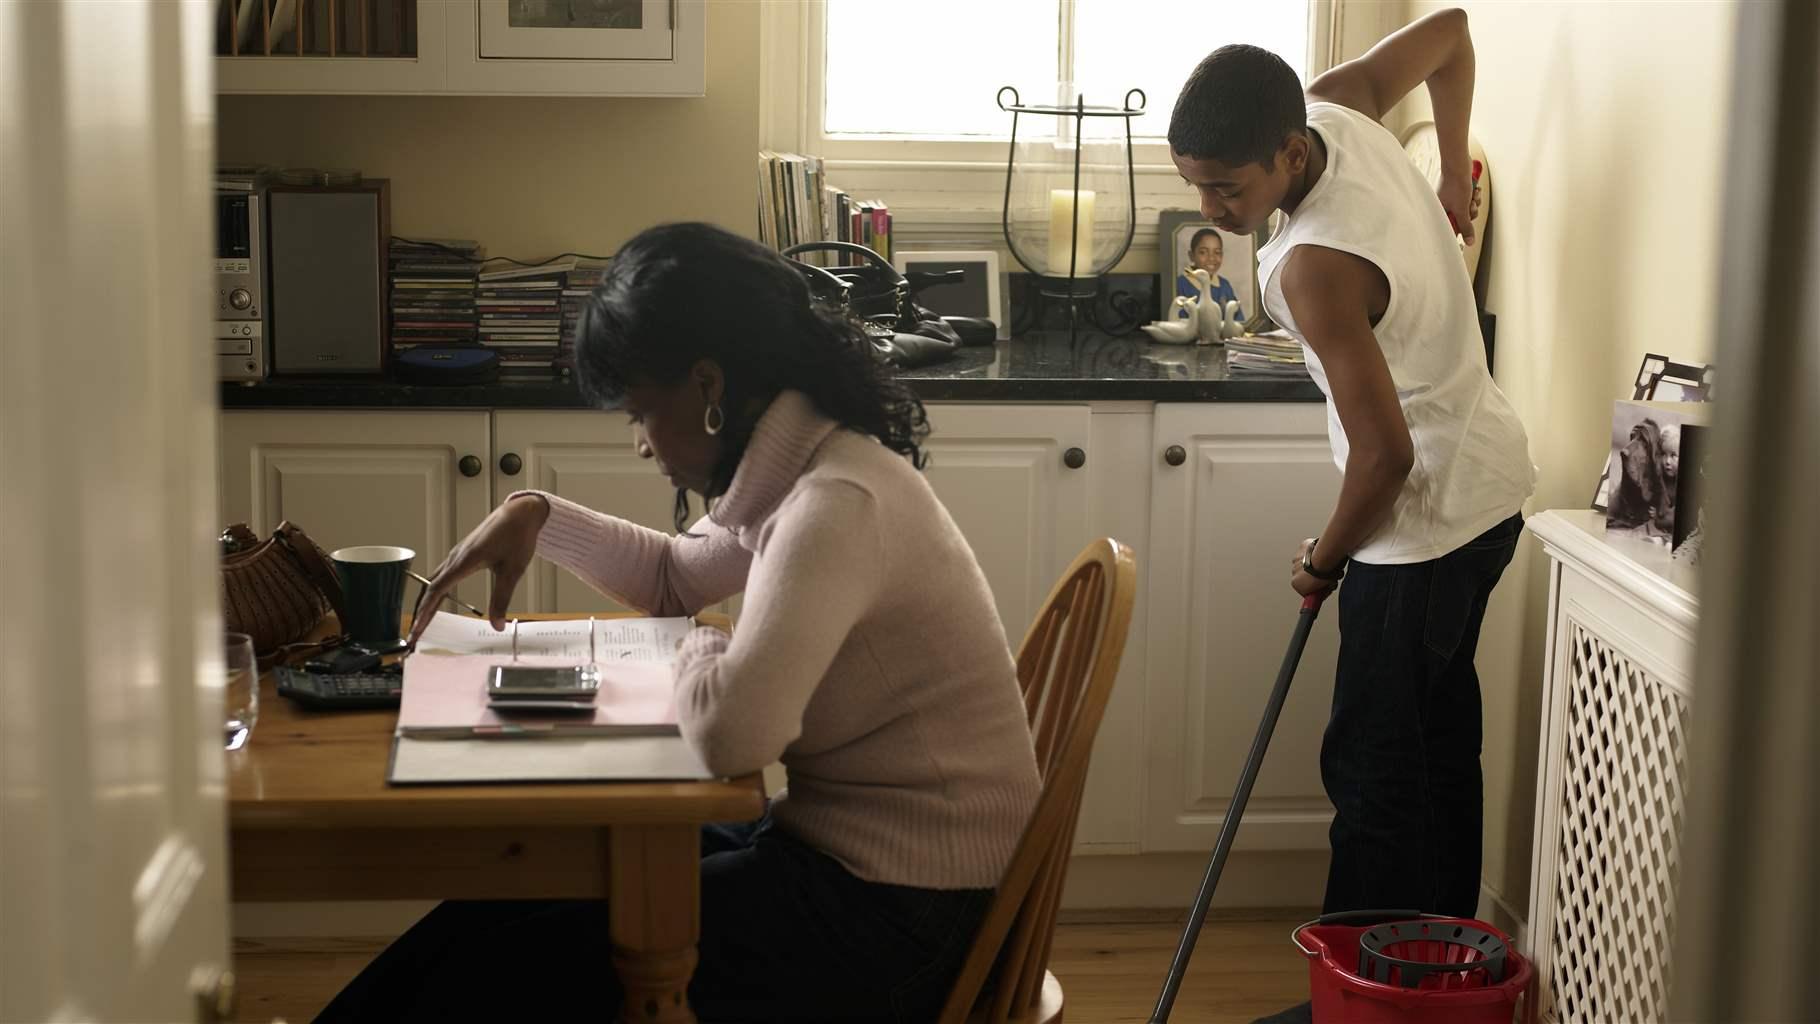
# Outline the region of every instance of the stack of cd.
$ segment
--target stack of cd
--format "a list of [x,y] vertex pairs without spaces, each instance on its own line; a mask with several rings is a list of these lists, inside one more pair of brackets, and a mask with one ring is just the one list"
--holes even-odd
[[467,240],[410,240],[394,238],[390,246],[392,342],[395,349],[427,344],[456,344],[476,342],[476,286],[482,252],[479,243]]
[[567,272],[574,267],[573,261],[487,271],[479,275],[477,298],[479,341],[499,354],[502,377],[548,377],[554,374],[561,337],[560,298]]
[[572,371],[574,349],[582,306],[604,275],[607,265],[606,261],[581,259],[567,273],[561,293],[561,329],[559,350],[556,359],[556,369],[565,375]]

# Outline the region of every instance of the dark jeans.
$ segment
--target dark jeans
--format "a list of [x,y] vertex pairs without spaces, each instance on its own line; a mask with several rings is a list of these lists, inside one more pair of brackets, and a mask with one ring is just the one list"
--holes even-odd
[[[703,828],[700,958],[689,989],[691,1005],[702,1021],[931,1021],[937,1016],[988,906],[992,890],[930,890],[868,882],[855,877],[837,862],[770,824],[769,817],[754,823]],[[440,905],[381,954],[315,1019],[319,1022],[541,1021],[610,1020],[623,997],[613,970],[605,901],[448,901]]]
[[1481,697],[1474,657],[1489,596],[1512,557],[1523,521],[1517,514],[1457,550],[1431,561],[1404,565],[1352,564],[1338,593],[1340,644],[1332,709],[1321,752],[1322,781],[1337,812],[1330,831],[1332,857],[1323,910],[1408,909],[1466,917],[1475,915],[1480,884],[1483,802],[1481,768]]

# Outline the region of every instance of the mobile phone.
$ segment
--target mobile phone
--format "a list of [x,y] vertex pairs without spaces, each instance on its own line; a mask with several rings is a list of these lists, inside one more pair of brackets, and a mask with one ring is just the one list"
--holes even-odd
[[590,707],[598,694],[600,676],[594,666],[564,666],[556,667],[509,665],[494,665],[488,675],[487,688],[489,703],[495,707],[519,708],[530,707]]

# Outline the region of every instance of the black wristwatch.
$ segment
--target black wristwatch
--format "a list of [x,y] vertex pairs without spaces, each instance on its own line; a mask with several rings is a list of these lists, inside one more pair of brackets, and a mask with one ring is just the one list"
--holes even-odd
[[1342,580],[1349,560],[1344,559],[1332,570],[1324,571],[1317,569],[1312,563],[1311,558],[1313,552],[1318,545],[1318,536],[1314,543],[1310,545],[1302,560],[1302,570],[1313,578],[1327,582],[1338,582]]

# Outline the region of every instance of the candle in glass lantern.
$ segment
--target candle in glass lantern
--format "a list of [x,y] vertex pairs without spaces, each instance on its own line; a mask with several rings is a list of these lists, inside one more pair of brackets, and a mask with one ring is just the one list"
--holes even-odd
[[[1068,277],[1070,268],[1070,239],[1074,239],[1074,277],[1088,276],[1092,273],[1094,191],[1083,190],[1078,193],[1078,206],[1074,201],[1076,195],[1072,189],[1052,189],[1051,194],[1048,249],[1048,269],[1051,276]],[[1077,233],[1071,231],[1070,210],[1074,211]]]

